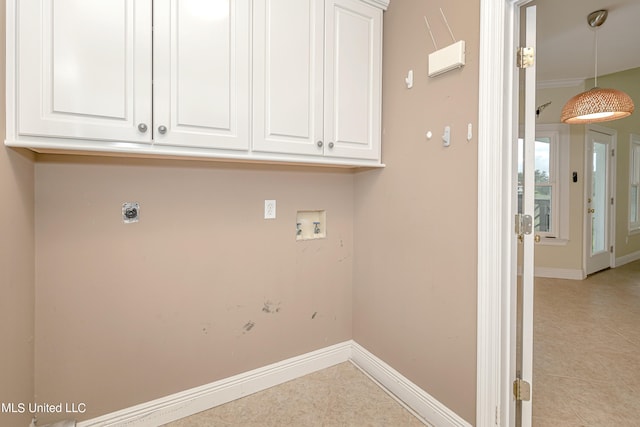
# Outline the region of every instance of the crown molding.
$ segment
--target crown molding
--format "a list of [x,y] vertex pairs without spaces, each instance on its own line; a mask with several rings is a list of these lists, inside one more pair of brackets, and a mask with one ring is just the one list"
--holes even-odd
[[575,78],[573,79],[562,79],[554,80],[538,81],[536,85],[538,89],[548,89],[570,87],[575,87],[583,85],[587,79],[583,78]]
[[386,11],[390,3],[390,0],[359,0],[365,3],[366,3],[375,7],[381,8],[384,11]]

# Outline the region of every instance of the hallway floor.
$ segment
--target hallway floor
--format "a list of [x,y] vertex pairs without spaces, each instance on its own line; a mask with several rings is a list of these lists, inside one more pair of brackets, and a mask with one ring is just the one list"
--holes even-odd
[[535,278],[534,332],[533,425],[537,427],[558,426],[574,427],[581,426],[638,426],[640,421],[640,260],[620,267],[594,274],[583,281]]
[[309,427],[349,426],[354,427],[423,427],[425,425],[350,362],[346,362],[285,383],[166,425],[165,427],[276,427],[282,426]]

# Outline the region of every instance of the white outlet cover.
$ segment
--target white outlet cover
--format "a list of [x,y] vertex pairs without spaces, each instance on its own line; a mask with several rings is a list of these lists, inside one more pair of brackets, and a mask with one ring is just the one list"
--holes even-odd
[[276,200],[265,200],[264,209],[264,219],[275,219],[276,217]]

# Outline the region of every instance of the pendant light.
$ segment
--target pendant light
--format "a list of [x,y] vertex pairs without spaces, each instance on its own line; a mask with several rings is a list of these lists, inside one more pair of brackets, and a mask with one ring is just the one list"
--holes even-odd
[[594,88],[576,95],[567,102],[563,108],[561,115],[561,122],[571,124],[584,124],[608,121],[620,119],[631,115],[634,110],[634,104],[629,95],[624,92],[614,89],[605,89],[597,87],[597,67],[598,63],[597,54],[597,29],[606,21],[608,14],[608,10],[598,10],[590,14],[587,18],[588,25],[595,30],[595,83]]

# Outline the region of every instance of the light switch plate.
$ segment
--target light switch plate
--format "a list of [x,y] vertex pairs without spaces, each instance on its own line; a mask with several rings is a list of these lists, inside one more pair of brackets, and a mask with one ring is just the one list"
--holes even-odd
[[276,200],[265,200],[264,209],[264,219],[275,219],[276,217]]

